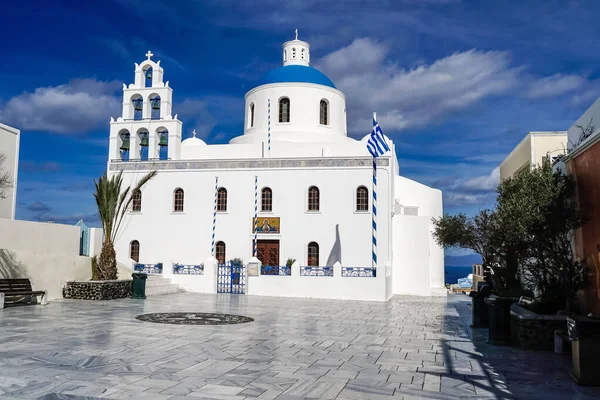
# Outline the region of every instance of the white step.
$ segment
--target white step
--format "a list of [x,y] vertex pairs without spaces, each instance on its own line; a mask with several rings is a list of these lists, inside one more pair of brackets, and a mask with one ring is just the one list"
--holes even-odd
[[149,275],[146,281],[146,291],[145,289],[146,296],[152,296],[182,292],[183,290],[177,285],[171,283],[170,279],[155,275]]

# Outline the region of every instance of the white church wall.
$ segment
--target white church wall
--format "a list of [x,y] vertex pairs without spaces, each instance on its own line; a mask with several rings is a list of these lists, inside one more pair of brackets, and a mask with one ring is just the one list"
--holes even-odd
[[429,235],[429,217],[409,216],[402,216],[396,215],[393,220],[394,228],[394,254],[393,277],[393,290],[395,294],[408,294],[413,295],[428,296],[432,294],[430,283],[430,244],[428,239]]
[[342,267],[339,263],[334,266],[334,276],[301,276],[299,265],[294,265],[291,270],[291,276],[262,275],[248,277],[247,286],[247,294],[252,295],[287,297],[318,298],[327,299],[374,301],[386,301],[386,278],[384,268],[378,269],[376,277],[342,277]]
[[0,247],[7,249],[29,251],[42,254],[61,254],[79,256],[80,228],[76,226],[57,224],[5,219],[0,219]]
[[[53,299],[62,298],[62,286],[69,280],[87,280],[91,279],[91,259],[88,257],[69,254],[62,254],[50,252],[43,252],[9,249],[0,248],[0,278],[27,278],[31,281],[33,290],[47,290],[49,299]],[[78,239],[75,243],[78,245]]]
[[15,219],[17,184],[19,154],[20,130],[0,123],[0,154],[4,154],[5,160],[2,166],[2,170],[7,173],[11,177],[13,182],[12,187],[6,190],[4,199],[0,198],[0,218]]
[[[246,261],[251,257],[253,233],[252,220],[254,212],[254,176],[258,175],[259,192],[265,186],[273,190],[273,212],[259,212],[259,216],[281,217],[281,234],[259,234],[258,239],[276,239],[280,241],[280,265],[285,265],[286,258],[295,258],[304,266],[307,262],[307,244],[313,240],[320,245],[320,265],[330,265],[339,258],[331,252],[336,242],[341,250],[342,263],[347,266],[371,266],[371,211],[359,212],[355,210],[356,188],[362,184],[371,191],[372,170],[368,168],[333,168],[250,170],[249,169],[212,171],[208,170],[195,171],[189,170],[161,171],[142,189],[142,207],[140,213],[128,213],[124,221],[123,229],[116,242],[117,258],[124,263],[129,257],[129,243],[134,239],[140,241],[140,263],[172,263],[197,264],[210,255],[214,198],[215,176],[219,176],[218,186],[228,190],[228,211],[217,213],[216,240],[226,242],[226,259],[239,257]],[[390,259],[387,236],[391,228],[389,219],[382,217],[379,222],[379,258],[381,263]],[[391,213],[385,168],[381,167],[378,197],[381,216]],[[321,206],[319,212],[307,212],[308,188],[313,185],[320,189]],[[184,212],[173,212],[173,192],[179,186],[185,191]],[[124,172],[125,185],[135,182],[147,172]]]
[[89,257],[93,257],[94,255],[99,256],[102,248],[103,238],[103,230],[100,228],[89,228]]

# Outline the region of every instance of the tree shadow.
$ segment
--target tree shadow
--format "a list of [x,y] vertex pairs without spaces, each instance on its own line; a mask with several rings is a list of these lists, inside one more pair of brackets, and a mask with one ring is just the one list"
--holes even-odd
[[22,263],[17,260],[14,254],[10,250],[4,249],[0,249],[0,278],[7,279],[27,278],[26,269]]
[[[449,295],[442,332],[445,338],[441,340],[443,348],[444,366],[440,372],[431,371],[442,376],[442,393],[444,376],[461,379],[473,385],[477,395],[472,398],[517,399],[579,399],[600,397],[600,388],[579,386],[569,377],[570,355],[562,355],[547,351],[538,351],[526,350],[512,346],[497,346],[486,343],[488,336],[488,329],[470,329],[471,317],[471,298],[461,295]],[[461,397],[468,397],[465,392]]]

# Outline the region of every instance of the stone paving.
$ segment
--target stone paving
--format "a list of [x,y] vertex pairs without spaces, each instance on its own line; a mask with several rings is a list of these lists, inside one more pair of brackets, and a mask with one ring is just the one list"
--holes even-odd
[[[582,388],[572,383],[564,369],[566,359],[550,352],[528,352],[509,347],[486,346],[483,332],[472,333],[468,326],[470,319],[470,298],[461,294],[442,299],[397,296],[387,303],[277,298],[237,295],[206,295],[181,293],[138,300],[129,299],[101,302],[66,300],[52,302],[46,306],[16,306],[0,310],[0,399],[142,399],[146,400],[221,399],[374,399],[575,399],[600,398],[600,388]],[[226,313],[252,317],[256,320],[247,324],[215,326],[168,325],[137,321],[135,317],[141,314],[172,311]]]

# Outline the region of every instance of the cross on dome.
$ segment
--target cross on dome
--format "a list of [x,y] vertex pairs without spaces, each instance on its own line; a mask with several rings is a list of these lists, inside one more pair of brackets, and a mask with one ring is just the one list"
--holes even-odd
[[298,30],[296,27],[295,32],[295,40],[298,40]]
[[152,59],[150,58],[154,55],[150,50],[144,55],[146,55],[148,60]]
[[194,139],[196,136],[196,131],[197,130],[193,129],[193,135]]

